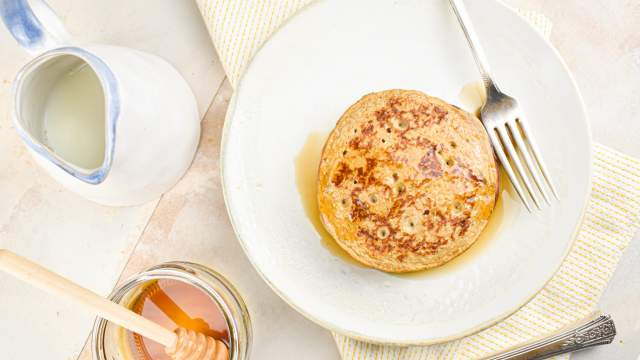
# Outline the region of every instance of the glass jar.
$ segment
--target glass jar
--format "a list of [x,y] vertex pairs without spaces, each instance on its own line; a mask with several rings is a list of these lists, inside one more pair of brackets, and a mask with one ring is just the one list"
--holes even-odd
[[[218,306],[225,318],[229,334],[229,360],[244,360],[249,358],[252,334],[249,314],[243,301],[233,286],[220,274],[204,266],[187,262],[170,262],[155,266],[134,276],[119,286],[110,294],[109,299],[124,306],[131,307],[143,290],[152,282],[164,279],[182,281],[199,289],[209,296]],[[126,340],[127,331],[119,326],[100,318],[96,318],[92,335],[93,360],[137,360]]]

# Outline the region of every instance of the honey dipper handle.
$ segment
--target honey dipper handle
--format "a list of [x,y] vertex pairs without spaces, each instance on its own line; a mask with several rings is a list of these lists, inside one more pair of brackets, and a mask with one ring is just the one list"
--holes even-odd
[[167,347],[174,345],[177,338],[175,333],[149,320],[126,308],[106,299],[91,291],[78,285],[63,277],[39,265],[8,250],[0,249],[0,270],[12,275],[21,280],[61,298],[72,301],[92,311],[103,318],[119,325],[142,336],[157,342]]

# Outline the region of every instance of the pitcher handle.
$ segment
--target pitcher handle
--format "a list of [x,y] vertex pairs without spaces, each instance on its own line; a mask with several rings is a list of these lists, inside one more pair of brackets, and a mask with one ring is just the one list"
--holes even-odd
[[21,47],[34,56],[48,50],[70,44],[70,36],[66,30],[61,20],[44,0],[0,0],[0,17],[9,31]]

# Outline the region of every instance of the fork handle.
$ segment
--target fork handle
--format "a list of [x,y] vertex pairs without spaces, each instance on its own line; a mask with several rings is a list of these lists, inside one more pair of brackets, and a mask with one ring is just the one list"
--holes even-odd
[[492,355],[483,359],[487,360],[523,360],[544,359],[561,354],[567,353],[599,345],[610,344],[616,335],[616,331],[614,323],[610,315],[594,315],[588,319],[577,324],[566,328],[553,336],[522,345],[519,345],[511,349],[496,355]]
[[497,89],[492,79],[490,72],[490,67],[487,59],[479,40],[472,22],[469,16],[463,0],[449,0],[450,3],[464,33],[482,78],[484,85],[488,92],[493,87]]

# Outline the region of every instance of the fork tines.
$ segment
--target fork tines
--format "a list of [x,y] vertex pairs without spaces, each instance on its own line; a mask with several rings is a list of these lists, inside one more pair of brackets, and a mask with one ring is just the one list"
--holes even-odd
[[[529,196],[533,201],[536,207],[540,209],[539,192],[547,204],[550,204],[550,197],[547,190],[547,186],[557,200],[558,196],[546,166],[544,162],[527,123],[523,118],[519,117],[513,120],[486,128],[497,155],[510,180],[519,196],[530,212],[532,208],[529,202]],[[536,188],[532,185],[531,176],[536,184]],[[528,196],[523,190],[522,183],[526,189]]]

